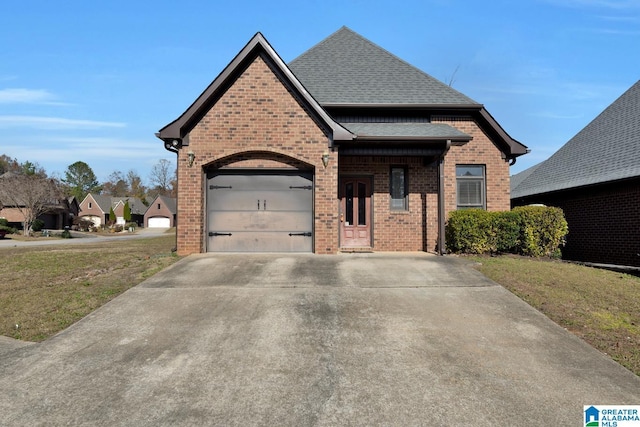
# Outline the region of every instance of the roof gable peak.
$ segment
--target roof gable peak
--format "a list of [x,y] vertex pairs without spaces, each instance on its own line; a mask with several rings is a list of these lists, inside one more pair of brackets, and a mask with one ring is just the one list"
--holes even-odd
[[353,135],[333,120],[300,82],[262,34],[258,31],[245,46],[181,116],[160,130],[155,136],[165,141],[165,148],[170,149],[172,140],[181,140],[216,102],[219,98],[244,70],[247,66],[259,56],[263,57],[269,65],[299,96],[299,100],[307,104],[309,108],[330,131],[332,139],[353,139]]

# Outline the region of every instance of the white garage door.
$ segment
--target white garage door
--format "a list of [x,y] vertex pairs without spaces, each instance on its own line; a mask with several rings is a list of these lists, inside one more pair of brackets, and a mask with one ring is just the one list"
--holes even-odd
[[170,218],[164,217],[152,217],[148,219],[148,228],[170,228]]
[[245,170],[241,172],[219,171],[209,174],[207,192],[207,239],[207,250],[213,252],[311,252],[313,247],[313,173],[293,171],[269,171]]

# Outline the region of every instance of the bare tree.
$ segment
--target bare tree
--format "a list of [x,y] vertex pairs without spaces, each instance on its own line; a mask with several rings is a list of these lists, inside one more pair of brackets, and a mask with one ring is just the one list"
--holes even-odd
[[60,205],[63,195],[59,184],[54,180],[38,174],[19,174],[10,172],[0,176],[0,200],[5,208],[12,208],[17,210],[24,218],[24,235],[30,235],[32,225],[35,219],[42,215],[56,210]]
[[126,180],[128,185],[129,191],[128,195],[136,197],[140,199],[144,202],[146,198],[146,188],[142,182],[141,177],[137,173],[137,172],[133,170],[129,170],[126,176]]
[[173,188],[176,179],[175,168],[172,167],[172,162],[166,159],[161,159],[152,167],[149,178],[151,187],[156,193],[167,197],[173,193]]
[[115,171],[110,174],[108,180],[102,183],[102,194],[115,197],[121,197],[128,196],[129,189],[124,174],[120,171]]

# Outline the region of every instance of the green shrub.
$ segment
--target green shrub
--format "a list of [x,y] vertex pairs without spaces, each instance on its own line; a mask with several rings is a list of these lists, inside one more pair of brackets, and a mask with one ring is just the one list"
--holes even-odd
[[67,239],[72,238],[72,236],[69,230],[67,229],[65,229],[60,235],[61,238],[65,238]]
[[457,253],[473,253],[477,254],[491,251],[490,245],[491,225],[490,213],[486,211],[478,209],[470,209],[468,210],[460,210],[451,212],[445,231],[445,236],[447,248],[451,251]]
[[520,252],[524,255],[539,257],[540,256],[557,256],[559,248],[568,232],[568,225],[564,216],[562,209],[554,207],[536,206],[515,207],[513,211],[517,213],[520,219]]
[[492,237],[495,242],[492,246],[493,252],[508,253],[516,253],[519,244],[520,232],[519,218],[517,213],[510,211],[505,211],[503,212],[496,212],[491,214],[492,220]]
[[477,209],[455,211],[451,212],[445,230],[446,245],[448,250],[455,253],[516,253],[531,256],[557,256],[561,245],[568,229],[562,210],[558,208],[537,206],[517,208],[511,211],[501,212],[489,212]]
[[0,225],[0,230],[5,232],[7,234],[16,234],[18,229],[4,225]]
[[31,229],[35,232],[37,232],[41,231],[44,228],[45,222],[39,219],[35,219],[32,223],[31,225]]
[[5,218],[0,218],[0,227],[8,227],[8,220]]

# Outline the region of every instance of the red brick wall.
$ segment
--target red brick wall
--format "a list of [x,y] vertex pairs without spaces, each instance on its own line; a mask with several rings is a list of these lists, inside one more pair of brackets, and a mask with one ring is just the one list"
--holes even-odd
[[[330,153],[329,166],[325,169],[322,164],[322,154],[328,151],[328,138],[262,59],[258,57],[239,77],[188,135],[189,145],[181,148],[178,158],[178,180],[179,184],[178,203],[177,244],[179,254],[183,255],[205,251],[205,184],[207,170],[216,167],[296,167],[315,171],[314,213],[315,239],[315,253],[336,253],[338,244],[337,229],[337,153]],[[190,150],[195,154],[195,161],[192,167],[187,166],[187,154]]]
[[24,222],[24,216],[18,208],[12,208],[7,207],[0,209],[0,218],[4,218],[10,223],[20,223]]
[[446,216],[451,211],[456,209],[456,165],[465,165],[469,164],[485,166],[486,182],[486,208],[490,211],[510,210],[510,188],[509,165],[502,157],[501,152],[472,118],[457,118],[442,116],[433,116],[432,123],[446,123],[473,137],[470,142],[462,146],[453,146],[445,158],[445,206]]
[[[340,175],[363,176],[373,176],[373,182],[373,249],[377,251],[435,251],[437,237],[437,168],[435,164],[424,167],[422,158],[418,157],[349,156],[340,156]],[[390,210],[390,173],[391,166],[407,166],[408,191],[409,197],[407,211]]]
[[640,267],[640,178],[632,181],[614,183],[560,192],[554,195],[528,197],[518,201],[517,205],[536,203],[559,207],[563,209],[569,228],[566,245],[562,250],[564,259],[589,262]]

